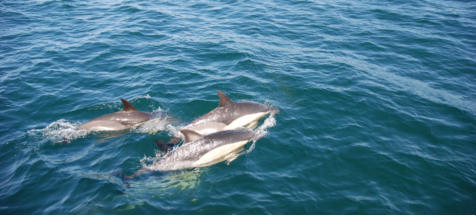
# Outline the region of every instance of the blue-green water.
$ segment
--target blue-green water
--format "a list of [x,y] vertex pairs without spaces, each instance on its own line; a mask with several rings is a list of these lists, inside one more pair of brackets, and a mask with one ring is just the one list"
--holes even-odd
[[[3,0],[0,6],[0,213],[73,213],[134,213],[138,214],[187,213],[281,213],[318,214],[323,213],[476,214],[476,3],[472,1],[435,0],[377,1],[115,1],[29,1]],[[254,150],[227,165],[223,163],[193,171],[148,174],[125,184],[116,173],[131,174],[157,155],[153,140],[169,138],[167,126],[160,121],[149,130],[138,130],[122,136],[109,138],[79,133],[74,127],[95,117],[120,110],[120,97],[130,100],[138,109],[176,118],[172,125],[182,125],[211,110],[218,104],[217,89],[224,91],[234,100],[249,100],[273,105],[281,110],[267,136],[257,142]]]

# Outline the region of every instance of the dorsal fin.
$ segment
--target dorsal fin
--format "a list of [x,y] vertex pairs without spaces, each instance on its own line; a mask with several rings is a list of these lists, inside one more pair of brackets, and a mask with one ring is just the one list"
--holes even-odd
[[123,104],[123,111],[135,111],[137,110],[131,103],[126,100],[122,98],[121,99],[121,100]]
[[230,99],[229,98],[226,94],[219,90],[217,90],[217,91],[219,98],[219,106],[225,106],[233,103],[234,102]]
[[194,141],[202,137],[202,135],[192,130],[189,130],[185,129],[180,132],[184,135],[185,139],[185,143],[189,142]]

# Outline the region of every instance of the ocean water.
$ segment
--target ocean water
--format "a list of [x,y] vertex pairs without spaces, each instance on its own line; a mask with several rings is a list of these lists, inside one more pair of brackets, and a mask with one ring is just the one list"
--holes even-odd
[[[0,6],[0,214],[215,214],[375,214],[476,214],[476,2],[451,0],[359,1],[268,1],[156,1],[2,0]],[[250,151],[229,164],[222,163],[205,168],[166,173],[154,172],[129,181],[121,181],[120,174],[130,174],[161,156],[152,141],[169,138],[175,127],[185,124],[218,106],[217,90],[225,91],[234,101],[246,100],[269,104],[281,110],[265,137],[257,141]],[[120,97],[127,99],[139,109],[156,114],[154,122],[123,135],[88,134],[77,130],[77,126],[95,117],[121,109]]]

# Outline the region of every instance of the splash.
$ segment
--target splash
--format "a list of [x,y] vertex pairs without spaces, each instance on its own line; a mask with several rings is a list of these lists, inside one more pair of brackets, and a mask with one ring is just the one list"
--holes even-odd
[[158,158],[162,157],[163,155],[164,154],[158,151],[156,151],[154,156],[144,156],[140,161],[141,167],[143,168],[147,168],[153,164],[157,159]]
[[268,129],[273,127],[276,125],[276,121],[275,116],[279,111],[277,110],[273,110],[269,115],[259,127],[255,129],[255,136],[253,140],[257,140],[267,135],[268,131]]
[[174,126],[171,124],[178,121],[174,118],[170,116],[169,116],[167,111],[162,109],[163,108],[158,107],[158,108],[153,111],[152,110],[151,116],[152,115],[151,119],[141,124],[134,129],[134,132],[139,133],[151,134],[155,134],[159,132],[160,131],[168,131],[170,136],[174,136],[178,134],[180,134],[178,129]]
[[[269,115],[259,127],[254,130],[255,135],[254,136],[252,140],[252,143],[248,149],[241,152],[237,154],[235,158],[245,154],[247,154],[253,151],[255,147],[256,142],[260,139],[264,137],[268,134],[268,129],[273,127],[277,124],[276,123],[275,115],[280,111],[276,110],[272,111]],[[229,161],[228,164],[232,161]]]
[[151,119],[143,123],[142,124],[135,128],[135,132],[140,133],[155,134],[160,131],[167,130],[169,129],[173,120],[170,116],[168,116],[167,112],[166,112],[159,107],[151,113],[152,117]]
[[182,133],[180,131],[182,127],[178,126],[170,125],[168,125],[166,129],[168,131],[170,136],[173,137],[179,137],[183,139],[184,138]]
[[71,123],[64,119],[61,119],[51,123],[43,129],[33,129],[27,132],[30,135],[37,136],[41,136],[49,140],[54,143],[62,143],[69,142],[78,138],[85,137],[89,132],[85,130],[79,130],[78,127],[81,123]]

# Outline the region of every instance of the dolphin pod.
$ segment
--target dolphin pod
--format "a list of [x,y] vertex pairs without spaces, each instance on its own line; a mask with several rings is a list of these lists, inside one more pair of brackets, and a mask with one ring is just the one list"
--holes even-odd
[[[271,113],[277,113],[280,111],[273,107],[253,102],[234,102],[227,95],[221,91],[217,90],[219,100],[219,104],[216,108],[192,121],[191,123],[179,128],[181,133],[184,137],[183,144],[167,152],[170,146],[180,143],[181,138],[177,137],[172,138],[169,142],[156,141],[156,145],[162,150],[166,152],[164,156],[157,160],[151,165],[141,169],[128,178],[135,177],[149,171],[170,171],[208,166],[224,161],[233,161],[249,141],[256,139],[253,129],[257,127],[259,120]],[[150,119],[151,114],[137,110],[134,106],[127,101],[121,98],[124,108],[120,111],[98,117],[81,125],[79,129],[94,131],[116,131],[123,130],[135,127]]]
[[[182,128],[181,132],[184,137],[184,143],[180,146],[167,153],[159,160],[155,161],[152,165],[138,171],[133,176],[139,175],[147,171],[169,171],[199,167],[209,166],[226,160],[230,162],[234,160],[248,142],[255,138],[254,128],[258,125],[258,121],[265,116],[271,113],[278,113],[279,109],[253,102],[234,102],[226,95],[218,89],[219,103],[218,107],[198,118]],[[177,137],[172,141],[177,143]],[[175,143],[167,143],[172,146]]]

